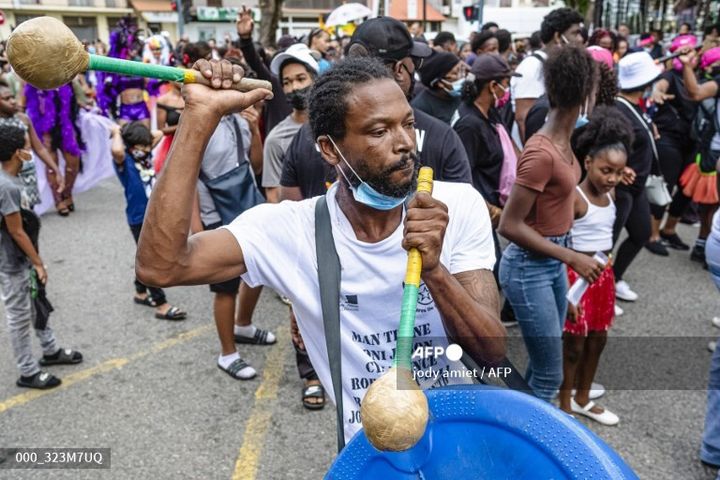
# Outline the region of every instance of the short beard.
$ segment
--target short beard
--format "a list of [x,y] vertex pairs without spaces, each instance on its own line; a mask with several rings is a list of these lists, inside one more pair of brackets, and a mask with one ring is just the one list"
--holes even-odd
[[[370,172],[367,168],[364,162],[358,164],[354,168],[358,175],[368,184],[379,193],[394,198],[405,198],[415,191],[417,186],[417,178],[418,172],[421,166],[416,154],[411,152],[402,156],[400,160],[392,166],[388,167],[377,173]],[[413,174],[410,180],[402,184],[392,184],[389,179],[390,175],[396,171],[403,170],[411,160],[413,163]],[[348,169],[344,169],[351,186],[357,188],[360,184],[360,180]]]

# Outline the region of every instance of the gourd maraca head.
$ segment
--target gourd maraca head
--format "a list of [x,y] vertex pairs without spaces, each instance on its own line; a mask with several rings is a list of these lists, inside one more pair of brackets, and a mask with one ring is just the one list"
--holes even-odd
[[404,451],[414,446],[423,437],[429,417],[429,409],[426,396],[418,387],[409,370],[404,368],[392,368],[371,385],[362,401],[361,414],[365,435],[373,446],[382,451]]
[[10,35],[7,42],[7,57],[14,70],[23,80],[40,89],[53,89],[68,83],[78,74],[88,69],[89,56],[80,42],[66,25],[56,18],[44,16],[28,20],[20,24]]

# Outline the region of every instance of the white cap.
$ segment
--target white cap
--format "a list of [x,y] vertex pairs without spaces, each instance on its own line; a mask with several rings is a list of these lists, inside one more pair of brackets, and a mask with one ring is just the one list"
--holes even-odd
[[276,76],[280,76],[280,67],[286,60],[293,59],[299,61],[305,64],[317,74],[319,70],[319,65],[312,55],[308,46],[302,43],[298,43],[292,45],[285,50],[274,57],[271,63],[270,68],[271,72]]
[[658,78],[663,70],[661,66],[656,64],[650,55],[646,52],[635,52],[627,55],[621,59],[618,65],[618,77],[619,85],[621,90],[629,90],[649,84]]

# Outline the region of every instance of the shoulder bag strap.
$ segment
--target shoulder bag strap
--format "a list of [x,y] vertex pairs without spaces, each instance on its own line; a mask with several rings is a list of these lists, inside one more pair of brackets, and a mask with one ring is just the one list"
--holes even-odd
[[619,101],[628,108],[643,126],[645,129],[649,137],[653,151],[653,154],[655,165],[659,172],[661,172],[659,162],[659,157],[653,134],[648,125],[641,115],[637,111],[629,101],[622,97],[618,96],[617,99]]
[[[237,162],[239,166],[244,162],[245,158],[244,145],[243,139],[242,132],[236,117],[235,114],[231,114],[230,116],[236,138],[237,150]],[[202,182],[206,184],[210,180],[207,175],[203,172],[201,164],[199,172],[199,177]]]
[[339,305],[341,271],[339,258],[335,247],[326,196],[321,196],[316,203],[315,212],[315,231],[316,251],[318,266],[318,276],[327,352],[336,405],[337,437],[338,453],[345,447],[341,366],[340,317]]
[[543,56],[536,52],[535,52],[531,54],[531,56],[537,59],[543,64],[545,63],[545,59]]
[[236,134],[236,139],[238,154],[238,165],[242,164],[245,159],[244,145],[242,133],[241,129],[235,114],[231,114],[231,118],[235,134]]

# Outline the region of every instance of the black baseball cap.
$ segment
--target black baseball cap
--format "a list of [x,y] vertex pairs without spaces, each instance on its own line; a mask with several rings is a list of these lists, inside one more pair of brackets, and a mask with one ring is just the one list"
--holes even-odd
[[477,56],[473,63],[470,71],[474,76],[476,80],[484,81],[510,77],[520,77],[523,75],[513,72],[504,58],[497,54],[482,54]]
[[405,24],[396,19],[389,17],[379,17],[367,20],[358,26],[351,38],[350,45],[359,44],[366,48],[370,54],[384,59],[401,60],[406,57],[426,58],[432,54],[433,50],[425,44],[413,41]]

